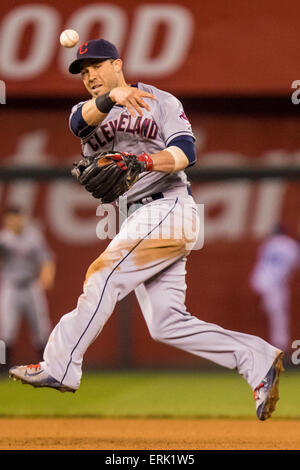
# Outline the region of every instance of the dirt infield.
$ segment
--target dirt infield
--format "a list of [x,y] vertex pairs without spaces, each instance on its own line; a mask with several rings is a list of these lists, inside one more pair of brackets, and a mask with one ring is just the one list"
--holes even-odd
[[25,419],[0,419],[0,450],[7,450],[55,450],[70,449],[85,450],[201,450],[291,450],[300,450],[300,421],[281,421],[271,420],[264,422],[249,420],[197,420],[119,419]]

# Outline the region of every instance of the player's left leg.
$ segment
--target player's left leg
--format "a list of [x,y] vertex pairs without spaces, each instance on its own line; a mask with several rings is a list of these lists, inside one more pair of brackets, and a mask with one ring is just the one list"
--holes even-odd
[[[239,372],[254,390],[261,382],[271,367],[280,350],[274,347],[259,337],[225,329],[215,324],[205,322],[187,312],[185,305],[185,293],[186,289],[185,276],[185,270],[186,258],[179,260],[163,271],[136,288],[135,291],[144,316],[151,335],[154,339],[211,361],[231,369],[237,368]],[[201,315],[201,308],[197,315]],[[201,298],[199,303],[201,307]]]
[[[51,333],[44,352],[44,361],[32,370],[25,366],[16,366],[10,370],[11,376],[35,386],[50,386],[61,390],[66,388],[75,390],[79,387],[82,373],[82,363],[85,352],[89,346],[98,336],[111,315],[117,302],[123,298],[141,283],[168,267],[175,261],[185,255],[191,244],[195,241],[196,233],[192,228],[193,224],[187,223],[184,227],[180,227],[185,199],[182,203],[177,198],[166,198],[160,203],[154,202],[143,206],[128,218],[122,226],[120,231],[100,256],[92,263],[87,272],[83,291],[78,300],[76,308],[62,317]],[[192,210],[185,215],[192,221],[195,214],[193,202],[186,201]],[[184,228],[184,234],[180,233]]]

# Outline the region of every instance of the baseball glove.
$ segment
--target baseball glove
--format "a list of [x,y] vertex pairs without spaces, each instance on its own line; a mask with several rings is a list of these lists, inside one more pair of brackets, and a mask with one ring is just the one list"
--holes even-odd
[[90,157],[84,157],[77,163],[75,163],[71,173],[78,181],[82,185],[96,198],[101,200],[102,203],[110,203],[114,201],[128,190],[137,180],[140,173],[146,171],[151,171],[153,164],[151,157],[145,154],[138,156],[121,152],[104,152],[95,154]]

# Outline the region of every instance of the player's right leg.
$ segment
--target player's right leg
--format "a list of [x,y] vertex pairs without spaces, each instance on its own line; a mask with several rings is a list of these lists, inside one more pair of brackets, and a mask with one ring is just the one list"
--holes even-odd
[[[200,320],[201,310],[196,317],[187,312],[185,305],[185,258],[179,260],[163,271],[136,288],[136,294],[151,336],[156,340],[214,362],[219,365],[232,369],[237,368],[238,371],[254,390],[266,375],[279,351],[279,350],[259,337],[226,329],[218,325]],[[165,302],[160,302],[163,297]]]
[[266,419],[274,410],[278,395],[278,381],[281,364],[281,351],[259,337],[225,329],[217,325],[203,321],[187,312],[185,305],[185,268],[186,260],[182,258],[163,271],[136,288],[136,294],[151,336],[156,340],[203,358],[210,360],[221,366],[237,370],[256,393],[257,414],[260,419]]

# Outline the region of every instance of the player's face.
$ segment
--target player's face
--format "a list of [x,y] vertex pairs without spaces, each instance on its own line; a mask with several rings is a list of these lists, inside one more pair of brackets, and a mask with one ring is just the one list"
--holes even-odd
[[84,84],[89,93],[94,97],[102,95],[110,91],[115,87],[120,86],[121,74],[121,60],[116,60],[109,59],[104,61],[83,61],[81,68],[81,76]]
[[3,222],[5,227],[11,231],[15,233],[21,233],[24,227],[25,223],[25,219],[24,215],[15,213],[8,213],[4,215]]

